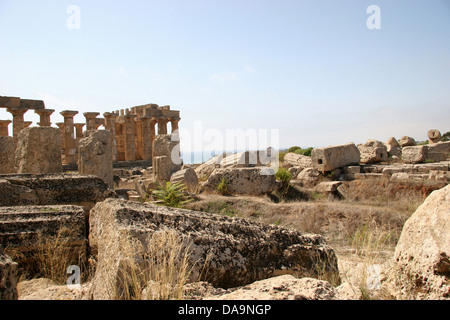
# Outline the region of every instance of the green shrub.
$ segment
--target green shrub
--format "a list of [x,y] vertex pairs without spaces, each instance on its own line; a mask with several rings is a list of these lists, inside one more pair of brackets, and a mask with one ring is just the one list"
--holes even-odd
[[171,207],[180,207],[185,204],[191,202],[193,199],[189,197],[186,193],[186,187],[180,182],[175,183],[167,182],[164,184],[158,184],[157,190],[151,192],[152,196],[155,200],[155,203],[158,204]]
[[229,195],[228,180],[227,180],[224,178],[222,178],[222,179],[219,184],[218,183],[217,190],[218,190],[220,194],[225,195]]
[[298,146],[294,146],[288,149],[289,154],[290,153],[294,153],[298,150],[300,150],[302,149]]
[[445,133],[444,133],[441,138],[441,141],[450,141],[450,131]]
[[313,149],[314,148],[310,147],[306,149],[297,149],[294,153],[303,155],[307,156],[311,156],[311,153]]
[[282,167],[280,167],[275,175],[275,178],[280,181],[282,182],[283,187],[285,187],[286,188],[288,186],[290,181],[292,177],[292,175],[289,171]]
[[284,156],[287,154],[284,152],[280,152],[278,153],[279,161],[279,162],[283,162],[284,160]]

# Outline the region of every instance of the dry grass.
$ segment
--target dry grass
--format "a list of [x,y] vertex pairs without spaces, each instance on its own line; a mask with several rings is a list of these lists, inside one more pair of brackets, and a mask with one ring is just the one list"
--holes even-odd
[[158,300],[183,299],[183,287],[188,282],[193,266],[190,262],[190,250],[186,240],[180,237],[174,230],[164,229],[155,232],[149,236],[145,245],[139,241],[129,238],[125,241],[126,243],[122,248],[122,254],[119,279],[120,283],[116,286],[115,299],[126,300]]

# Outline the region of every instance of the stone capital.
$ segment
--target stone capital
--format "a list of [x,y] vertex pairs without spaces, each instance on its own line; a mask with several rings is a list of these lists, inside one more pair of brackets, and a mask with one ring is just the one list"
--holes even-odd
[[11,108],[7,108],[7,111],[13,115],[14,116],[22,116],[28,111],[27,109]]
[[66,110],[59,113],[65,118],[72,118],[79,113],[77,112],[79,111],[74,111]]

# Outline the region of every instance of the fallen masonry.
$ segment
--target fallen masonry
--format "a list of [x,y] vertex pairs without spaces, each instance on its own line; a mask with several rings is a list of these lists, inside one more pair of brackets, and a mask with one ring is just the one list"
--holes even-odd
[[257,223],[242,219],[182,209],[177,209],[117,199],[108,199],[94,206],[90,214],[90,231],[89,240],[93,252],[98,252],[97,269],[91,288],[91,294],[93,299],[110,299],[112,294],[121,286],[120,276],[123,254],[118,243],[126,246],[136,241],[144,245],[151,233],[168,228],[174,230],[191,244],[191,261],[194,265],[191,276],[196,281],[203,277],[216,287],[229,288],[247,284],[257,280],[284,274],[297,274],[317,276],[318,270],[339,277],[336,257],[332,248],[327,245],[323,237],[319,235],[309,235],[285,228]]

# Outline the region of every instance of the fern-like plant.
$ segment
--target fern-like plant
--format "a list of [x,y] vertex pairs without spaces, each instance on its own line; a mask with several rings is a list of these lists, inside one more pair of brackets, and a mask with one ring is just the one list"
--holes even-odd
[[157,190],[151,192],[152,196],[155,200],[155,203],[158,204],[171,207],[180,207],[194,200],[185,192],[187,188],[180,182],[175,183],[167,182],[164,184],[158,184]]

